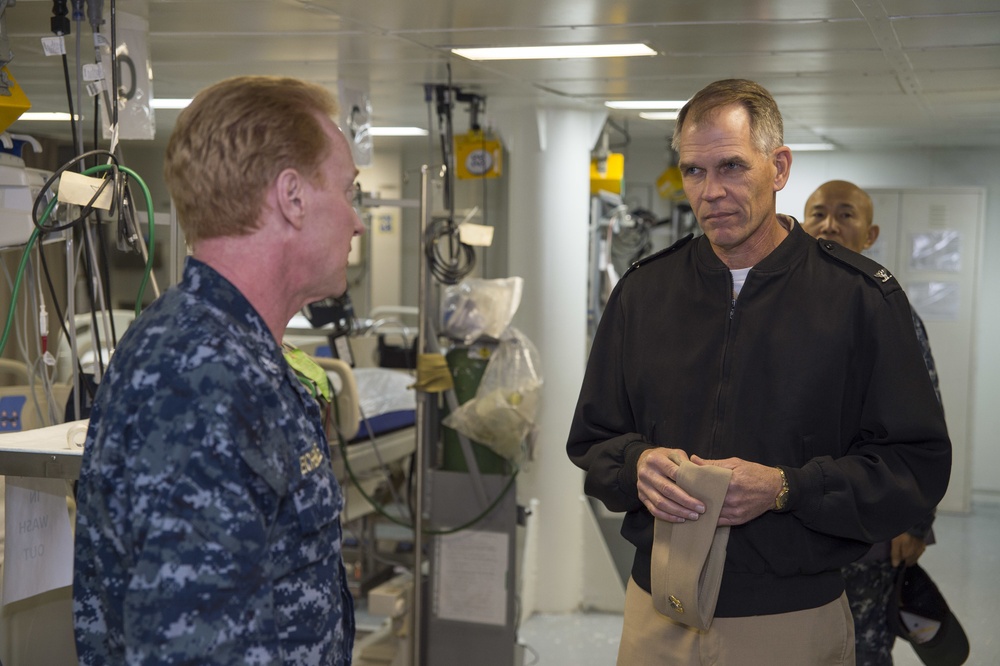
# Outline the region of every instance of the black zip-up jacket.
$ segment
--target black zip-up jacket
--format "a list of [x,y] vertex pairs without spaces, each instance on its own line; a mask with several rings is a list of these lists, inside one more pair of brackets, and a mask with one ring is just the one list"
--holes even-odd
[[569,458],[585,471],[585,491],[614,511],[626,512],[621,532],[637,548],[631,575],[641,588],[650,590],[650,558],[654,519],[638,498],[636,465],[641,452],[657,446],[676,448],[709,459],[738,458],[784,469],[791,489],[787,511],[771,511],[731,530],[716,617],[733,617],[788,612],[820,606],[839,597],[843,589],[840,567],[861,557],[872,543],[894,537],[924,517],[944,495],[950,475],[951,448],[943,415],[925,367],[907,299],[895,279],[878,264],[829,241],[816,241],[788,217],[790,233],[773,252],[752,268],[735,302],[731,274],[704,236],[683,240],[627,271],[611,295],[595,337],[567,445]]

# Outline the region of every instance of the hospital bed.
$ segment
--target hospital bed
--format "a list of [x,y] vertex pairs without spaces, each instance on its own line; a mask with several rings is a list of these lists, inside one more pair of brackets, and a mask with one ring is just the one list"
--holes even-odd
[[337,429],[328,433],[334,452],[332,458],[335,473],[345,491],[344,521],[355,520],[371,513],[375,510],[363,495],[371,496],[383,482],[388,482],[392,472],[408,472],[408,460],[415,449],[415,393],[411,387],[413,380],[407,373],[383,368],[352,368],[339,359],[314,357],[317,363],[325,369],[335,387],[338,418]]

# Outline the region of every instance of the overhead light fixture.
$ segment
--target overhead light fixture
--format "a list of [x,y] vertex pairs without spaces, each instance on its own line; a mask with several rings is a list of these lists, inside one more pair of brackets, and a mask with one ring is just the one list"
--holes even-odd
[[192,99],[174,98],[154,98],[151,101],[151,107],[155,109],[182,109],[186,107],[191,103]]
[[[70,114],[65,112],[27,112],[21,115],[19,119],[35,121],[70,121]],[[153,98],[149,106],[155,109],[182,109],[186,107],[191,103],[192,99],[174,98]]]
[[61,121],[68,122],[71,118],[70,114],[65,112],[25,112],[18,117],[18,120],[33,121]]
[[609,108],[621,110],[680,110],[687,102],[687,100],[678,101],[648,100],[650,101],[636,100],[626,100],[622,101],[606,101],[604,105]]
[[427,136],[428,131],[418,127],[392,127],[390,126],[380,127],[373,126],[368,128],[368,131],[371,136],[393,136],[397,137],[414,136]]
[[785,145],[793,151],[798,151],[802,152],[807,151],[832,151],[837,149],[836,144],[825,142],[820,143],[790,143]]
[[570,59],[620,57],[653,56],[657,52],[641,42],[630,44],[593,44],[520,47],[452,48],[452,53],[471,60],[515,60],[538,59]]
[[648,120],[676,120],[679,114],[679,111],[660,111],[640,112],[639,114],[640,118]]

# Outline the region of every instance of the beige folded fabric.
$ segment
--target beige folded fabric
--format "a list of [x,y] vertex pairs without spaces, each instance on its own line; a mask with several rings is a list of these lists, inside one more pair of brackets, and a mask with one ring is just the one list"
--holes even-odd
[[713,619],[720,586],[730,530],[729,526],[716,526],[733,470],[709,465],[702,466],[684,460],[681,464],[675,480],[677,485],[704,504],[707,511],[696,520],[676,524],[656,519],[651,560],[651,594],[654,606],[659,613],[685,625],[700,629],[708,629]]

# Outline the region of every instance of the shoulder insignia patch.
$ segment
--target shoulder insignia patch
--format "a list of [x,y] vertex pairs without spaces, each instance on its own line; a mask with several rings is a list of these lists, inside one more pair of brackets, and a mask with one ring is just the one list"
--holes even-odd
[[902,287],[891,273],[877,262],[866,256],[859,254],[847,249],[835,242],[827,240],[819,240],[818,244],[825,254],[854,269],[863,274],[882,290],[883,294],[887,295]]
[[320,466],[324,459],[316,443],[314,442],[310,451],[300,456],[300,471],[303,477]]
[[655,253],[639,259],[633,262],[629,267],[621,276],[619,280],[623,279],[634,270],[650,262],[668,255],[677,249],[685,245],[694,238],[693,234],[689,233],[668,247]]

